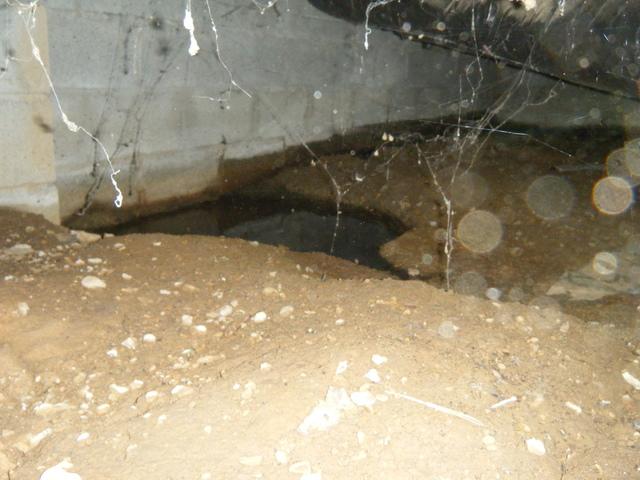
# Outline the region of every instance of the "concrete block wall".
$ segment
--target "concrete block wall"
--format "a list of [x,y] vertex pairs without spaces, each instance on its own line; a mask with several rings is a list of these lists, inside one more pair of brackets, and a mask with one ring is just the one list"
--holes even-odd
[[[368,52],[364,48],[364,28],[324,14],[302,0],[278,3],[263,13],[252,2],[241,0],[210,1],[219,41],[217,48],[237,83],[250,94],[251,98],[230,84],[230,77],[218,58],[210,20],[204,2],[192,2],[200,53],[191,58],[187,53],[189,37],[182,24],[186,2],[147,0],[132,2],[124,0],[49,0],[37,9],[47,16],[48,33],[38,29],[38,42],[49,51],[51,76],[66,115],[102,141],[120,173],[117,178],[124,193],[124,207],[191,197],[220,185],[221,162],[237,161],[345,133],[369,124],[437,117],[448,113],[460,98],[458,79],[467,60],[437,47],[427,49],[384,32],[373,31]],[[68,132],[55,111],[45,116],[54,131],[45,137],[56,149],[40,156],[49,158],[49,172],[42,181],[54,182],[60,195],[60,217],[69,218],[81,209],[88,194],[107,167],[99,149],[87,136]],[[39,94],[40,103],[47,104],[47,85],[20,85],[14,90],[21,109],[32,109],[27,96]],[[104,178],[93,199],[96,205],[109,206],[114,196],[108,178]],[[34,123],[19,117],[18,107],[13,107],[17,114],[0,127],[3,135],[20,125]],[[6,7],[2,14],[17,23],[17,10]],[[480,111],[486,98],[468,107]],[[13,71],[23,70],[24,64],[11,64]],[[38,77],[37,73],[22,71],[21,75]],[[0,93],[7,84],[0,80]],[[37,127],[28,128],[41,136]],[[7,41],[14,42],[16,32]]]
[[[39,19],[33,31],[42,52],[49,52],[47,61],[57,93],[69,118],[87,129],[103,143],[117,169],[126,208],[185,200],[222,187],[223,162],[241,164],[248,158],[347,133],[367,125],[483,112],[494,104],[514,82],[516,71],[458,53],[401,40],[391,33],[373,30],[368,51],[364,49],[364,28],[324,14],[303,0],[280,2],[263,13],[249,0],[210,0],[219,40],[217,46],[204,2],[192,2],[200,53],[193,57],[188,55],[189,36],[182,23],[186,1],[50,0],[38,6]],[[85,135],[69,132],[51,103],[50,92],[38,65],[30,57],[30,47],[17,8],[0,8],[0,20],[9,26],[2,40],[11,60],[7,72],[0,72],[0,105],[7,114],[0,116],[0,129],[3,139],[0,163],[9,173],[0,182],[0,204],[18,204],[47,211],[50,218],[71,218],[82,208],[90,191],[95,205],[110,209],[114,193],[104,173],[107,165],[99,148]],[[631,109],[611,102],[608,96],[573,87],[559,86],[558,95],[544,105],[528,107],[513,118],[523,123],[566,126],[570,120],[595,124],[603,119],[621,122],[620,110]],[[512,97],[512,107],[527,98],[541,99],[556,83],[531,74]],[[237,82],[250,96],[233,87],[218,52]],[[496,122],[509,118],[513,111],[507,108],[497,114]]]

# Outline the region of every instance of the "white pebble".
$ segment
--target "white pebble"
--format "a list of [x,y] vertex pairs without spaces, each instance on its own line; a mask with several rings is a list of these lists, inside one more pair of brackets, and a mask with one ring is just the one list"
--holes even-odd
[[69,460],[64,460],[58,464],[45,470],[40,477],[40,480],[82,480],[81,476],[77,474],[69,472],[69,469],[73,468],[73,464],[68,461]]
[[367,391],[359,391],[351,393],[350,398],[353,403],[358,406],[368,408],[372,407],[376,403],[376,399],[374,395]]
[[365,378],[372,382],[377,384],[381,382],[381,378],[377,370],[375,369],[371,369],[365,374]]
[[18,311],[19,315],[24,316],[28,315],[30,309],[29,305],[25,302],[20,302],[18,305]]
[[578,405],[572,402],[568,401],[566,403],[565,401],[565,406],[576,413],[577,414],[581,414],[582,412],[582,408]]
[[130,274],[126,273],[122,273],[121,276],[124,280],[131,280],[133,278]]
[[261,323],[267,320],[268,317],[267,316],[266,312],[262,311],[260,311],[253,315],[252,320],[255,323]]
[[275,458],[277,463],[282,465],[286,465],[288,463],[289,459],[288,454],[284,451],[280,450],[276,450],[275,453]]
[[542,456],[546,454],[545,444],[541,440],[534,438],[530,438],[526,440],[527,448],[529,452],[535,455]]
[[272,365],[270,363],[266,362],[262,362],[260,365],[260,370],[264,372],[267,372],[271,370],[272,369]]
[[76,440],[79,443],[85,441],[90,438],[90,433],[86,432],[83,432],[79,434]]
[[340,318],[342,319],[338,319],[335,321],[335,325],[338,326],[342,326],[346,323],[344,319]]
[[226,317],[232,314],[233,312],[233,307],[230,305],[226,305],[219,309],[219,316],[224,317]]
[[139,390],[144,384],[143,380],[135,379],[130,383],[129,388],[132,390]]
[[193,392],[193,388],[183,385],[179,384],[172,388],[171,393],[173,395],[177,397],[183,397],[189,395]]
[[137,342],[134,338],[130,337],[127,338],[120,344],[124,347],[130,350],[135,350],[137,346]]
[[112,348],[106,352],[107,356],[108,356],[111,358],[117,358],[118,356],[118,352],[116,348]]
[[181,324],[184,326],[191,326],[193,322],[193,316],[187,314],[183,314],[181,317]]
[[114,394],[121,395],[125,394],[130,391],[128,387],[115,384],[111,384],[109,387]]
[[81,285],[88,289],[95,289],[106,288],[106,283],[98,277],[92,276],[85,276],[81,281]]
[[204,325],[196,325],[194,328],[197,333],[199,333],[203,334],[207,332],[207,327]]
[[100,258],[93,257],[95,258],[88,258],[87,261],[90,264],[97,265],[102,263],[104,261]]
[[157,339],[155,335],[151,333],[148,333],[144,334],[142,339],[144,343],[155,343]]
[[286,305],[281,308],[279,313],[282,317],[286,317],[290,316],[293,312],[294,311],[294,307],[290,305]]
[[627,371],[624,371],[622,374],[623,379],[637,390],[640,390],[640,380],[635,377]]
[[54,431],[50,428],[46,428],[46,429],[36,434],[29,434],[28,439],[29,437],[29,442],[32,447],[36,447],[37,446],[45,439],[50,436],[53,432]]
[[385,364],[388,360],[389,359],[385,356],[377,354],[373,354],[371,359],[374,364],[378,366]]
[[340,361],[336,369],[336,375],[340,375],[345,372],[348,368],[348,364],[349,365],[347,360],[344,360]]
[[156,400],[158,398],[159,394],[157,391],[153,390],[152,390],[145,393],[145,400],[148,402],[152,402]]

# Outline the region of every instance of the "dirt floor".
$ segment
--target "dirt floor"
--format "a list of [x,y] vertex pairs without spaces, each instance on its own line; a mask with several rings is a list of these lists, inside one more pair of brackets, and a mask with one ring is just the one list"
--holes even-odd
[[628,322],[589,322],[550,309],[447,293],[419,281],[400,281],[345,261],[318,254],[295,254],[285,249],[214,237],[153,235],[95,238],[50,225],[39,217],[2,211],[0,215],[0,398],[0,478],[17,479],[276,479],[640,479],[640,359],[627,344],[636,333]]

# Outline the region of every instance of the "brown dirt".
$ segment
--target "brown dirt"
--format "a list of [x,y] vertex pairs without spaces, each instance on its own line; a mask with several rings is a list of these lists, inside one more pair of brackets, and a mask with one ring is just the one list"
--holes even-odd
[[[393,280],[371,270],[321,255],[293,254],[285,249],[220,238],[190,236],[140,235],[108,238],[89,244],[35,216],[0,212],[0,238],[5,238],[0,263],[0,478],[33,479],[68,457],[82,479],[230,479],[234,478],[415,479],[619,479],[640,477],[639,446],[640,392],[622,379],[623,370],[640,379],[640,362],[625,345],[634,332],[621,324],[587,323],[554,310],[499,303],[444,292],[422,282]],[[372,393],[376,402],[371,408],[351,406],[329,430],[301,434],[298,427],[331,387]],[[402,398],[400,393],[474,416],[482,426]],[[6,248],[19,243],[31,244],[35,252],[19,257],[8,257]],[[547,453],[539,457],[527,451],[526,440],[533,438],[543,441]],[[107,287],[91,291],[80,283],[87,274],[101,278]],[[372,367],[380,373],[380,384],[363,378]],[[514,395],[517,400],[493,411],[488,407]],[[371,361],[375,353],[389,358],[379,367]],[[233,313],[221,318],[219,310],[233,302]],[[263,310],[269,319],[255,323],[252,316]],[[137,341],[133,350],[121,345],[128,337]],[[155,334],[155,343],[143,343],[144,334]],[[335,373],[341,361],[349,362],[345,372]],[[286,306],[294,308],[288,317],[278,313]],[[443,322],[452,322],[458,330],[447,330]]]

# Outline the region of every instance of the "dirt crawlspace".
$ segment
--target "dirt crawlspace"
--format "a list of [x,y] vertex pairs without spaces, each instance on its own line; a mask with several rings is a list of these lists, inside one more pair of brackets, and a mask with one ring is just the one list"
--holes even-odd
[[36,216],[1,212],[0,285],[0,478],[17,479],[113,479],[594,479],[640,478],[640,391],[632,385],[640,376],[640,364],[627,344],[634,333],[619,326],[586,322],[554,311],[454,295],[415,281],[386,280],[383,274],[324,255],[293,254],[287,250],[230,239],[192,236],[136,235],[94,240],[52,225]]

